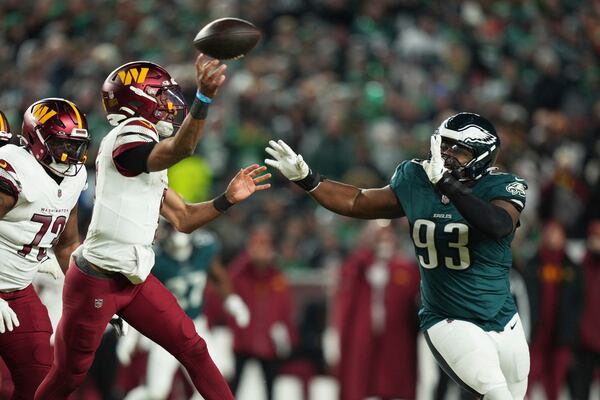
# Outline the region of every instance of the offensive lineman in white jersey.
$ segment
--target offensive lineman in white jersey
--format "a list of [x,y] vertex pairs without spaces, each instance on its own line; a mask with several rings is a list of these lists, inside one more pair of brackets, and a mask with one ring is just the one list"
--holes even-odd
[[[160,214],[178,230],[188,233],[216,218],[230,206],[245,199],[258,190],[267,189],[270,184],[258,184],[269,178],[270,174],[259,175],[267,168],[254,165],[241,170],[230,183],[225,193],[211,201],[189,205],[167,186],[167,168],[192,154],[202,134],[209,105],[225,78],[225,67],[217,60],[207,61],[202,54],[196,58],[196,77],[198,89],[189,113],[180,88],[165,69],[151,62],[139,61],[122,65],[108,76],[102,88],[103,103],[109,122],[116,127],[103,139],[97,159],[97,180],[94,210],[86,239],[73,255],[73,263],[66,276],[63,292],[64,306],[55,339],[55,358],[52,368],[37,391],[35,398],[42,400],[65,399],[81,384],[90,366],[107,323],[115,312],[141,333],[167,350],[186,368],[198,392],[207,400],[227,400],[234,399],[228,386],[208,353],[205,342],[197,333],[193,322],[183,311],[172,294],[150,272],[154,264],[152,245]],[[174,126],[179,128],[173,137]]]
[[[39,270],[56,276],[67,270],[69,257],[79,243],[77,223],[77,201],[86,184],[87,174],[83,165],[86,159],[89,140],[85,115],[70,101],[57,98],[47,98],[34,103],[25,112],[22,130],[23,148],[9,143],[0,148],[0,261],[0,355],[9,368],[15,387],[12,399],[33,399],[35,391],[50,368],[52,359],[50,340],[52,330],[47,311],[31,285],[34,276]],[[60,266],[47,253],[52,248]],[[1,117],[0,130],[7,126],[7,121]],[[3,141],[8,137],[6,132],[0,132]]]

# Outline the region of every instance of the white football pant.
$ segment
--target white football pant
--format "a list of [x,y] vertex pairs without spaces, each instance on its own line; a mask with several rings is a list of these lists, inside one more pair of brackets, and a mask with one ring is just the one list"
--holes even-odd
[[471,392],[480,396],[487,400],[522,400],[526,393],[530,362],[529,357],[529,349],[519,316],[516,313],[506,326],[502,332],[486,332],[473,323],[457,320],[443,320],[434,325],[426,331],[425,336],[431,350],[441,367],[458,383]]

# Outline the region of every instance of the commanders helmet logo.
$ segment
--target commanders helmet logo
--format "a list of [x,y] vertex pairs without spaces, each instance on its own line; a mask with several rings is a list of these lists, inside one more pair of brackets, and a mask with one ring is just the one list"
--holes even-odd
[[137,68],[131,68],[127,70],[122,70],[118,72],[118,76],[124,85],[130,85],[132,82],[137,83],[143,83],[146,79],[147,74],[150,68],[141,68],[139,72]]
[[40,124],[44,124],[49,119],[58,113],[54,110],[50,109],[49,107],[42,103],[41,103],[34,106],[32,112],[33,116],[38,120]]

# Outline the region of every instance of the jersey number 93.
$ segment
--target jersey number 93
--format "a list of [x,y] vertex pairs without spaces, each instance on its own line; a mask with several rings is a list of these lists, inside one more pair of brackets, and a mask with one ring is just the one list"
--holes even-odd
[[437,267],[442,263],[449,269],[458,270],[463,270],[468,268],[471,264],[471,258],[468,246],[469,238],[468,225],[461,223],[449,223],[443,226],[443,231],[448,238],[445,244],[445,248],[438,252],[435,239],[435,231],[441,227],[437,226],[433,221],[425,219],[416,219],[413,225],[412,238],[417,252],[420,265],[424,268],[429,269],[433,269]]

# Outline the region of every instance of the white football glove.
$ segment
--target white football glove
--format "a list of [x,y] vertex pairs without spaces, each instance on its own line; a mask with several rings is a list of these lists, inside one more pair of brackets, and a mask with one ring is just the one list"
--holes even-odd
[[279,140],[276,142],[270,139],[269,143],[270,147],[266,147],[265,151],[275,159],[265,159],[266,164],[277,169],[288,179],[292,181],[297,181],[305,178],[309,175],[310,170],[307,164],[303,159],[301,155],[295,153],[283,140]]
[[443,175],[448,169],[444,167],[445,162],[441,154],[441,146],[442,138],[440,134],[435,134],[431,136],[431,160],[424,161],[422,165],[431,183],[435,185],[442,177]]
[[284,358],[288,356],[291,351],[291,341],[286,325],[282,322],[278,321],[273,324],[270,329],[269,333],[272,340],[275,346],[276,352],[279,358]]
[[240,296],[236,294],[229,294],[225,300],[224,305],[225,310],[235,319],[237,325],[241,328],[245,328],[249,325],[250,319],[250,314],[249,310],[247,306]]
[[60,278],[63,274],[62,270],[56,258],[52,257],[48,257],[48,258],[38,265],[38,272],[48,274],[52,276],[56,280]]
[[13,331],[14,327],[19,327],[20,323],[15,313],[9,305],[4,299],[0,299],[0,333],[5,333],[7,329],[9,331]]

